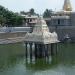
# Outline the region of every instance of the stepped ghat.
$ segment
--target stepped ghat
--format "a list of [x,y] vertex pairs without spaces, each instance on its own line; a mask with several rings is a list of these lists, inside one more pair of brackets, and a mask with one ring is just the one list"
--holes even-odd
[[[25,35],[25,39],[26,51],[26,60],[28,58],[28,54],[29,56],[30,54],[30,60],[32,63],[33,55],[35,56],[35,60],[38,58],[46,58],[44,59],[49,60],[49,56],[52,55],[50,56],[58,54],[57,53],[57,43],[59,42],[58,39],[57,33],[55,32],[51,33],[51,31],[50,33],[48,27],[46,23],[43,19],[43,17],[42,19],[41,17],[37,19],[37,23],[33,29],[33,32],[32,33],[28,33]],[[30,53],[29,55],[28,53],[28,49],[29,51],[28,46],[31,46],[29,47],[30,49],[29,53],[30,52]],[[33,46],[34,44],[34,53],[33,51],[33,47],[32,49]],[[54,48],[56,49],[53,49]]]

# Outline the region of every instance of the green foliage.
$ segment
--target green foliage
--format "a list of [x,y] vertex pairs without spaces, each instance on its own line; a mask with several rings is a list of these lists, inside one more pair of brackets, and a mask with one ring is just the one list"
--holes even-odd
[[35,13],[34,9],[32,7],[29,12],[30,12],[31,15],[34,15]]
[[43,14],[44,19],[45,18],[47,18],[51,17],[52,13],[52,10],[46,9]]
[[39,13],[38,15],[32,7],[28,12],[23,11],[19,12],[24,15],[30,15],[28,16],[35,15],[39,16]]
[[2,6],[0,6],[0,22],[1,26],[18,26],[22,25],[23,21],[23,17],[18,14],[14,13],[15,12],[10,11]]
[[3,25],[6,23],[6,18],[1,15],[0,16],[0,24]]
[[27,15],[29,13],[24,11],[23,11],[19,12],[24,15]]

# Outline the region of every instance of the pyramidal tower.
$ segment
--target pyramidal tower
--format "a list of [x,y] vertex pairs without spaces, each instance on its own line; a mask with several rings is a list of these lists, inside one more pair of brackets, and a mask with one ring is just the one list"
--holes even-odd
[[63,10],[66,11],[72,11],[72,8],[70,0],[65,0],[64,3]]

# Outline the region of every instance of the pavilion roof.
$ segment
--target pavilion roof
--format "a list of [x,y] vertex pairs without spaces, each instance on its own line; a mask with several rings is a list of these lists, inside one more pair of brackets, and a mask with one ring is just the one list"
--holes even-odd
[[46,23],[43,19],[44,18],[38,18],[37,21],[37,23],[34,28],[32,33],[27,33],[25,36],[25,41],[28,42],[32,42],[46,44],[55,43],[59,42],[58,39],[57,33],[55,32],[51,33],[51,31],[50,33],[48,27]]

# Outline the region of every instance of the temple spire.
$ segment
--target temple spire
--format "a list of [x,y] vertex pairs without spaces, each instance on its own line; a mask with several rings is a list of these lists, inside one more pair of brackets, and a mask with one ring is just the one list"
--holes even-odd
[[63,10],[66,11],[72,11],[72,9],[71,5],[70,0],[65,0],[64,3]]

